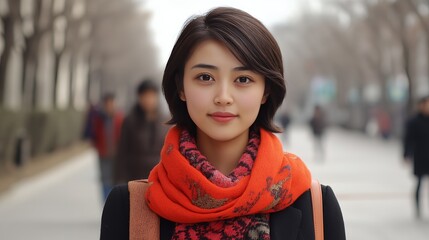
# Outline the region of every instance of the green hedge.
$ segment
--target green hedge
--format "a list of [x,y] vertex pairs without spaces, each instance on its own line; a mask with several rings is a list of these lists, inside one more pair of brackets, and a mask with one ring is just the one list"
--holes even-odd
[[16,149],[17,138],[23,134],[30,146],[30,156],[32,157],[53,151],[57,149],[65,147],[79,140],[82,134],[84,119],[84,112],[70,109],[64,110],[40,111],[34,111],[26,113],[22,112],[16,112],[0,109],[0,171],[6,167],[13,165]]
[[19,135],[21,133],[24,131],[25,115],[23,112],[18,112],[2,109],[0,109],[0,173],[4,171],[8,167],[8,163],[12,161],[15,154],[15,147],[14,149],[16,139]]

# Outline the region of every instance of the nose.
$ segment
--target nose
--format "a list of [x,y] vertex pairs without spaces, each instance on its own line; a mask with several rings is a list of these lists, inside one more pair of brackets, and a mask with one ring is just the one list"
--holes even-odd
[[231,95],[229,87],[228,88],[227,84],[224,84],[220,85],[217,91],[217,93],[214,99],[214,103],[217,105],[230,105],[233,103],[233,99]]

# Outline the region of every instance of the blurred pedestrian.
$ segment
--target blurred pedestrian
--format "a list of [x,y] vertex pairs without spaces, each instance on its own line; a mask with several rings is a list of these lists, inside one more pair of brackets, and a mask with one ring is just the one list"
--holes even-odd
[[414,174],[417,178],[417,182],[415,194],[415,200],[416,214],[417,218],[420,218],[421,211],[420,202],[420,189],[423,178],[425,175],[429,175],[429,95],[419,100],[418,105],[417,113],[408,121],[405,129],[404,140],[404,158],[406,162],[412,162],[414,167]]
[[101,105],[94,114],[92,120],[92,132],[91,136],[93,144],[97,151],[98,155],[101,182],[104,199],[106,199],[113,185],[113,175],[112,171],[114,158],[120,134],[121,127],[123,119],[123,115],[116,109],[115,102],[115,95],[112,93],[108,93],[103,96]]
[[289,136],[288,135],[288,131],[291,120],[290,116],[288,112],[284,111],[279,114],[278,120],[282,128],[281,139],[282,137],[283,142],[289,142],[290,140]]
[[386,140],[390,137],[392,128],[391,118],[389,114],[386,110],[380,109],[377,112],[377,121],[378,125],[379,133],[384,140]]
[[114,170],[114,178],[115,184],[125,183],[132,180],[148,178],[151,169],[159,162],[160,152],[163,145],[165,135],[168,129],[161,121],[159,106],[159,90],[156,84],[150,80],[143,80],[137,88],[137,102],[125,119],[122,128]]
[[326,123],[324,111],[320,105],[316,105],[314,108],[313,114],[310,120],[310,125],[311,131],[313,135],[314,145],[314,158],[323,161],[325,157],[325,153],[323,139],[325,133]]

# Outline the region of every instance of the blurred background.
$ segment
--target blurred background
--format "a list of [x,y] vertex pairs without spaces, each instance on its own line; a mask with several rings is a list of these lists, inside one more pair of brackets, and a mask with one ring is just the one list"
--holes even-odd
[[[135,89],[142,79],[151,78],[160,83],[166,61],[184,22],[194,14],[201,14],[216,6],[231,6],[245,10],[260,20],[271,30],[282,50],[288,91],[286,99],[277,116],[278,121],[287,131],[280,136],[284,142],[285,149],[301,156],[321,182],[333,187],[343,209],[348,239],[427,239],[429,232],[429,181],[422,182],[420,218],[416,216],[414,201],[415,182],[412,165],[404,161],[402,140],[407,120],[415,114],[417,100],[429,94],[429,0],[275,0],[267,1],[245,0],[188,0],[178,1],[156,0],[0,0],[0,239],[99,239],[99,229],[103,200],[97,163],[97,154],[84,134],[89,109],[99,104],[104,94],[114,93],[117,110],[128,114],[136,100]],[[312,116],[317,105],[323,112],[323,134],[318,134]],[[161,100],[161,110],[168,115],[165,103]]]

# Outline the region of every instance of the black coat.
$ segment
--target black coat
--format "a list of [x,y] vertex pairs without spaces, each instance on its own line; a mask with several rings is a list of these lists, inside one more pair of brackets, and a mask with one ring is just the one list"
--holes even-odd
[[420,176],[429,174],[429,117],[422,114],[417,114],[416,116],[410,119],[407,123],[404,136],[404,157],[413,159],[414,165],[414,173],[416,176]]
[[138,105],[136,105],[125,119],[122,126],[121,135],[117,155],[115,159],[115,164],[113,176],[115,184],[122,184],[132,180],[148,178],[149,174],[152,169],[160,160],[160,154],[164,141],[165,136],[168,130],[167,126],[163,124],[161,118],[155,120],[150,122],[147,121],[144,113]]
[[[270,215],[270,232],[271,240],[314,240],[314,234],[313,217],[310,191],[307,191],[295,201],[293,205],[283,210]],[[101,226],[101,240],[129,239],[129,215],[130,207],[129,192],[127,186],[123,186],[115,187],[110,194],[105,204],[102,217]],[[336,198],[332,190],[329,186],[322,186],[323,205],[324,217],[324,226],[325,240],[346,240],[344,223],[340,207]],[[171,239],[176,224],[161,217],[160,222],[160,240]]]
[[311,118],[309,123],[313,134],[316,137],[322,137],[324,133],[326,127],[326,123],[323,115],[317,115],[319,116],[314,116]]

